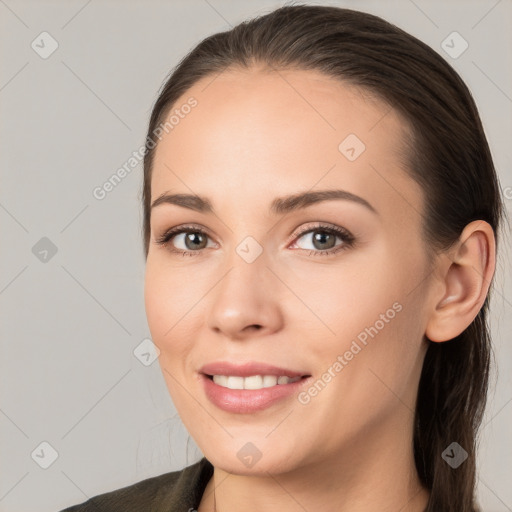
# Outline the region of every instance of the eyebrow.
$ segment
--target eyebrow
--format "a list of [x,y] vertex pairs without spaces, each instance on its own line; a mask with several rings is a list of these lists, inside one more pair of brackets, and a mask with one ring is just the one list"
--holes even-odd
[[[272,201],[270,208],[270,212],[276,215],[288,213],[297,210],[303,209],[317,203],[329,200],[345,200],[357,203],[365,207],[372,212],[378,215],[377,210],[367,201],[363,198],[359,196],[344,190],[333,189],[331,190],[325,190],[300,193],[288,196],[276,198]],[[162,204],[172,204],[193,210],[202,213],[213,213],[214,211],[212,204],[207,198],[196,195],[186,194],[171,194],[165,193],[160,196],[152,203],[151,208],[154,208]]]

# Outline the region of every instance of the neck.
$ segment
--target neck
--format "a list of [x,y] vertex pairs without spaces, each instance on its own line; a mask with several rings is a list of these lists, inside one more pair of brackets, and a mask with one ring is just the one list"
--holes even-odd
[[411,438],[409,443],[404,443],[405,432],[397,432],[396,425],[391,425],[386,432],[380,424],[377,437],[363,432],[340,452],[306,463],[287,473],[265,472],[252,476],[234,474],[216,467],[212,478],[206,488],[198,512],[233,512],[242,509],[248,512],[303,512],[307,510],[321,510],[325,512],[380,512],[404,510],[411,512],[423,512],[427,506],[429,492],[420,485],[414,462]]

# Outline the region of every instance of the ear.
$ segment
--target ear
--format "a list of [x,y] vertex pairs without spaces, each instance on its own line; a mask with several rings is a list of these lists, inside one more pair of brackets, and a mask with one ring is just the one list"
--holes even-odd
[[453,339],[465,330],[474,320],[481,308],[486,298],[495,268],[495,240],[493,228],[485,221],[477,220],[468,224],[461,234],[458,241],[446,256],[446,264],[441,267],[439,292],[435,298],[434,308],[427,323],[425,334],[432,342],[441,342]]

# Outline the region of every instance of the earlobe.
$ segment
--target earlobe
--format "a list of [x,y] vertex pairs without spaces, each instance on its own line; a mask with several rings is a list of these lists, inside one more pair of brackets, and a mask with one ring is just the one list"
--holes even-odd
[[450,260],[441,276],[442,282],[440,298],[434,301],[434,307],[427,324],[425,334],[432,342],[441,342],[453,339],[465,330],[474,320],[481,308],[488,293],[490,284],[495,268],[495,241],[493,229],[487,222],[478,220],[472,222],[466,226],[461,235],[458,242],[446,257]]

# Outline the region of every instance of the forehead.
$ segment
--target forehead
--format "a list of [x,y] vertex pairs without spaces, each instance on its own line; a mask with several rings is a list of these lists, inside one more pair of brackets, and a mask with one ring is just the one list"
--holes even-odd
[[[272,197],[314,188],[341,187],[351,192],[378,200],[379,187],[395,188],[395,194],[416,195],[412,200],[418,201],[420,192],[406,172],[403,142],[408,135],[407,125],[397,112],[382,101],[362,89],[312,71],[251,69],[225,71],[216,77],[208,76],[197,82],[175,102],[168,116],[174,115],[179,120],[159,142],[155,152],[152,182],[152,200],[169,190],[213,196],[214,201],[232,203],[242,209],[247,200],[266,208]],[[197,103],[193,108],[180,110],[193,97]]]

